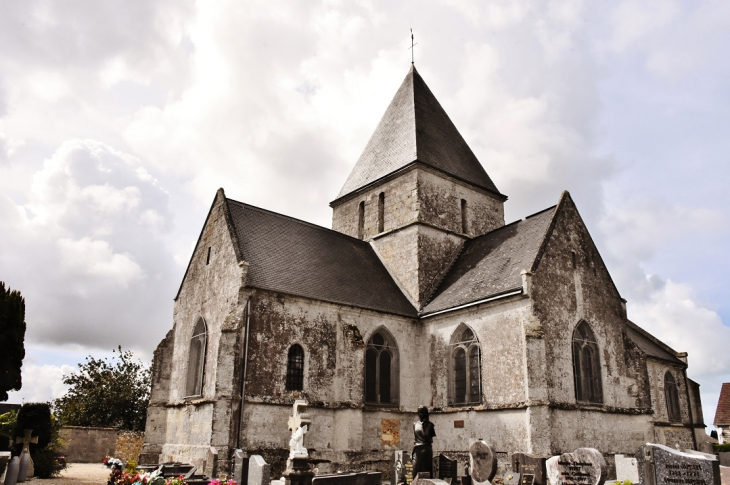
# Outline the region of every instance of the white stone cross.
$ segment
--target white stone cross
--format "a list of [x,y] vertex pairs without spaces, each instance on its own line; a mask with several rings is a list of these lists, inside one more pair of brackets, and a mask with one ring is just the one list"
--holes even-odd
[[29,453],[29,444],[33,443],[34,444],[38,444],[38,437],[36,436],[31,438],[32,430],[30,429],[24,429],[24,437],[16,437],[16,443],[23,443],[22,453]]
[[308,451],[303,445],[304,434],[308,432],[308,427],[311,423],[309,415],[302,412],[306,410],[307,406],[307,402],[303,400],[296,400],[293,405],[293,414],[288,421],[288,429],[293,433],[289,442],[290,450],[289,459],[298,458],[308,458]]

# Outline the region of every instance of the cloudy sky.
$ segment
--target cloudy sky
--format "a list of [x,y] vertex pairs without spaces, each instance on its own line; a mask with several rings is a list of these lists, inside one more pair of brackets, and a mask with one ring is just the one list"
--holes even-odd
[[119,344],[147,360],[172,323],[172,300],[216,189],[224,186],[227,196],[329,227],[332,214],[327,202],[333,200],[410,66],[409,27],[416,33],[416,66],[499,188],[510,198],[506,206],[508,223],[556,203],[562,190],[570,190],[629,307],[629,317],[679,351],[689,351],[690,377],[702,384],[705,420],[711,423],[721,382],[730,380],[730,279],[730,196],[726,190],[730,153],[730,3],[723,0],[598,1],[447,0],[425,1],[254,1],[112,0],[106,1],[0,0],[0,267],[0,279],[26,296],[28,326],[23,391],[11,394],[10,402],[51,399],[64,393],[60,379],[87,355],[104,356]]

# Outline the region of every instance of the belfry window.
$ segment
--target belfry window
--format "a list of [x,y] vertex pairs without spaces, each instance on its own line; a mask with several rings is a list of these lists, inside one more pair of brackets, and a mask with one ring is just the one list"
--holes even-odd
[[358,206],[358,238],[362,240],[364,237],[365,210],[365,202],[361,201]]
[[206,324],[201,316],[197,321],[191,336],[188,359],[187,377],[186,386],[186,397],[202,395],[203,384],[204,380],[205,357],[207,340],[207,333]]
[[384,232],[384,204],[385,196],[384,192],[381,192],[378,197],[378,233]]
[[576,327],[573,333],[572,343],[573,363],[575,394],[577,401],[599,403],[603,402],[602,395],[601,370],[598,344],[594,335],[590,327],[585,321],[581,321]]
[[678,389],[675,378],[670,371],[666,371],[664,378],[664,391],[668,417],[669,421],[676,422],[681,421],[681,415],[680,410]]
[[465,199],[461,199],[461,231],[464,235],[468,232],[467,221],[467,202]]
[[385,330],[379,330],[372,335],[368,342],[365,354],[365,403],[372,404],[393,405],[398,404],[398,350],[392,337]]
[[286,390],[303,390],[304,372],[304,352],[302,346],[295,344],[289,348],[287,364],[286,385]]
[[474,404],[481,403],[481,364],[479,343],[472,330],[465,325],[461,325],[452,337],[450,347],[450,368],[449,403],[453,405]]

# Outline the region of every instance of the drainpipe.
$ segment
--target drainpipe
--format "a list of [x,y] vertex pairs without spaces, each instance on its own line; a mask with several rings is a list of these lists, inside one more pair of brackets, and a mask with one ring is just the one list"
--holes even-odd
[[[697,450],[697,442],[695,430],[695,426],[692,409],[692,405],[690,399],[689,387],[688,383],[687,370],[686,366],[683,371],[684,380],[685,384],[685,389],[688,407],[690,423],[690,427],[694,449]],[[685,352],[677,353],[677,357],[681,360],[686,364],[688,364],[688,354]]]
[[246,309],[246,319],[245,346],[243,360],[243,371],[241,387],[241,400],[239,414],[238,430],[236,440],[236,449],[240,449],[241,435],[243,423],[245,395],[245,390],[247,371],[249,341],[250,319],[250,305],[251,297],[249,296],[247,300]]

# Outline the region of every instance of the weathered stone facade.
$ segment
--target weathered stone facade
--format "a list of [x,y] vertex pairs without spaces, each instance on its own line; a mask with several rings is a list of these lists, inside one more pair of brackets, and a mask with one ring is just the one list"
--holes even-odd
[[[392,171],[370,180],[361,162],[347,192],[332,203],[334,232],[227,199],[221,189],[216,196],[174,303],[173,327],[155,353],[152,392],[142,461],[192,461],[210,475],[230,470],[233,449],[264,455],[278,477],[287,455],[287,419],[294,399],[306,399],[313,423],[305,442],[321,471],[370,468],[387,472],[393,450],[411,448],[417,406],[428,405],[436,428],[435,451],[463,458],[471,438],[484,438],[499,452],[502,465],[513,451],[546,456],[589,446],[608,454],[632,454],[645,441],[698,449],[703,426],[698,386],[686,377],[686,354],[681,356],[628,320],[623,302],[570,196],[564,192],[557,206],[504,226],[504,197],[494,186],[414,69],[395,97],[367,150],[376,150],[379,135],[388,149],[363,155],[361,159]],[[401,151],[390,134],[408,133],[410,124],[420,134]],[[451,133],[434,154],[422,133]],[[304,351],[300,367],[291,356],[295,347]],[[576,338],[578,326],[588,326],[589,337]],[[368,389],[378,389],[384,400],[367,397]],[[675,383],[669,391],[664,381],[668,371]],[[433,162],[435,155],[446,157],[452,165]],[[378,351],[387,353],[387,360],[374,360]],[[453,167],[453,160],[463,160],[465,166]],[[678,415],[668,416],[676,401]]]

